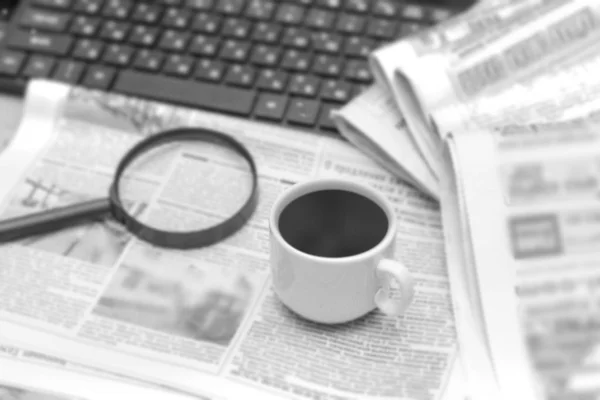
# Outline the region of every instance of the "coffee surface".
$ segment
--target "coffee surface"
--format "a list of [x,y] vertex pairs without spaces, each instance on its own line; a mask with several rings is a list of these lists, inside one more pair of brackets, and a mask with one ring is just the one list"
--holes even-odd
[[388,229],[388,219],[386,213],[378,204],[366,197],[349,191],[341,190],[322,190],[306,194],[294,200],[284,208],[280,215],[278,223],[279,230],[284,240],[299,251],[316,256],[335,258],[352,256],[365,252],[374,247],[384,239]]

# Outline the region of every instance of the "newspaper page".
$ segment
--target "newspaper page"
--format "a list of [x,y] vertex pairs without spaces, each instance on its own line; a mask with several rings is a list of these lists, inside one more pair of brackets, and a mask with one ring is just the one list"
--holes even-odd
[[[484,2],[462,13],[407,38],[381,48],[372,53],[370,60],[371,69],[377,84],[390,90],[414,140],[434,174],[439,177],[442,144],[427,117],[428,110],[417,96],[408,78],[398,72],[416,66],[424,59],[450,48],[478,42],[489,36],[496,36],[524,20],[530,19],[542,3],[549,0],[517,0],[515,1]],[[431,80],[427,84],[439,89]],[[445,83],[439,88],[446,87]]]
[[439,191],[437,178],[433,175],[407,129],[405,121],[399,113],[389,90],[381,85],[373,85],[340,110],[336,110],[333,114],[333,118],[339,130],[343,136],[365,153],[378,161],[393,174],[404,179],[420,188],[430,195],[437,198]]
[[106,374],[100,375],[95,372],[91,375],[84,366],[75,366],[71,363],[46,354],[42,354],[6,345],[0,345],[0,400],[102,400],[119,398],[165,400],[223,400],[218,397],[194,397],[184,394],[147,385],[132,384],[121,379],[116,380]]
[[461,211],[471,232],[467,242],[475,255],[480,298],[489,340],[488,344],[503,391],[527,384],[515,369],[523,366],[523,355],[527,356],[532,373],[524,376],[531,376],[530,390],[547,399],[597,399],[600,395],[600,334],[598,250],[598,187],[600,180],[598,157],[600,153],[600,112],[596,111],[588,115],[555,123],[513,126],[454,136],[449,144],[461,171],[457,174],[457,193],[464,205]]
[[583,54],[579,57],[573,57],[569,62],[551,66],[542,74],[524,82],[516,82],[510,87],[490,96],[484,96],[476,100],[464,103],[459,103],[431,112],[431,116],[435,122],[441,135],[445,136],[450,132],[459,132],[512,124],[524,124],[535,121],[562,120],[572,113],[577,113],[583,106],[595,103],[599,97],[600,91],[600,79],[596,73],[600,65],[600,54]]
[[[0,371],[8,370],[10,365],[18,364],[26,368],[30,366],[45,371],[54,370],[53,374],[68,377],[85,375],[87,380],[94,383],[94,387],[84,386],[88,388],[88,392],[84,396],[90,400],[98,395],[96,385],[114,385],[120,388],[127,387],[127,390],[133,391],[140,390],[139,395],[154,395],[166,398],[171,397],[175,400],[217,400],[214,396],[203,396],[199,393],[193,396],[183,392],[176,391],[172,388],[134,379],[128,376],[97,368],[89,365],[76,363],[50,354],[31,350],[26,348],[0,343]],[[74,388],[63,380],[52,380],[56,385],[52,386],[52,390],[63,393],[73,393]],[[4,373],[0,378],[1,383],[3,378],[5,382],[10,381]],[[13,381],[20,382],[20,375],[17,374]],[[26,378],[32,378],[28,374]]]
[[0,380],[0,400],[24,400],[28,399],[37,400],[78,400],[77,398],[63,395],[36,390],[26,386],[19,386],[4,384]]
[[[386,171],[343,140],[197,111],[38,81],[30,87],[30,99],[40,94],[60,112],[38,119],[26,119],[0,160],[1,168],[15,173],[2,177],[2,215],[14,215],[105,194],[115,165],[122,154],[142,137],[167,127],[201,126],[229,133],[247,146],[257,161],[261,194],[257,212],[242,230],[217,245],[197,250],[179,251],[154,248],[132,237],[117,224],[107,220],[0,247],[0,341],[129,377],[211,397],[215,394],[230,399],[244,398],[351,399],[362,398],[443,399],[453,376],[457,351],[453,312],[444,259],[440,214],[437,203]],[[369,184],[384,193],[395,206],[398,219],[397,257],[409,266],[417,282],[415,301],[403,317],[390,317],[376,311],[351,323],[333,326],[315,324],[296,317],[279,302],[271,289],[268,250],[268,215],[272,202],[282,191],[301,180],[328,176],[346,177]],[[187,186],[168,174],[165,165],[154,165],[139,180],[140,195],[167,186],[153,201],[137,208],[143,216],[179,221],[198,218],[197,213],[214,211],[168,207],[161,199],[167,196],[190,196]],[[216,166],[221,164],[218,153],[203,156]]]
[[2,151],[8,144],[16,131],[21,118],[22,108],[22,99],[11,96],[4,96],[0,95],[0,110],[2,110],[2,116],[0,119],[0,155]]

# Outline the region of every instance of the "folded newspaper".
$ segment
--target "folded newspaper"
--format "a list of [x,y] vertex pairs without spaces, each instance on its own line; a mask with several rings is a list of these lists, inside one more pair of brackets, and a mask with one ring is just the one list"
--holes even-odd
[[[197,126],[222,130],[243,142],[257,159],[261,194],[257,213],[241,231],[217,245],[198,250],[179,251],[154,248],[134,238],[109,220],[0,246],[0,349],[17,349],[41,356],[65,361],[61,373],[85,373],[88,379],[134,380],[147,390],[168,388],[200,398],[221,399],[369,399],[464,400],[464,387],[458,355],[454,317],[444,253],[440,212],[437,203],[382,168],[345,141],[219,115],[43,81],[34,81],[28,88],[23,118],[17,133],[0,158],[0,213],[6,217],[67,203],[73,198],[105,196],[117,159],[138,140],[161,129],[180,126]],[[357,321],[339,326],[325,326],[304,321],[287,310],[273,294],[268,256],[268,210],[278,194],[301,180],[330,176],[351,178],[379,189],[394,204],[399,223],[396,256],[410,268],[417,282],[415,300],[405,315],[392,318],[376,311]],[[133,177],[156,189],[170,187],[169,198],[180,196],[186,207],[176,210],[184,218],[215,211],[197,208],[186,186],[173,192],[172,177],[152,169],[142,169]],[[0,353],[0,371],[24,360]],[[147,208],[176,206],[161,200],[166,194],[159,191]],[[220,168],[228,168],[216,152],[208,161]],[[73,389],[75,397],[95,398]],[[48,384],[39,390],[56,390]],[[21,387],[23,380],[11,384]]]
[[[600,399],[600,315],[598,307],[598,235],[596,206],[600,171],[597,163],[600,99],[600,2],[588,0],[523,0],[484,4],[426,31],[376,51],[370,60],[377,83],[333,116],[343,134],[366,153],[379,156],[380,163],[391,171],[400,171],[409,181],[441,200],[447,256],[457,333],[469,394],[473,399]],[[425,165],[431,174],[423,174]]]
[[[442,197],[447,254],[454,304],[464,308],[456,312],[457,327],[462,359],[474,366],[491,361],[499,390],[507,398],[538,399],[596,399],[600,397],[600,241],[600,209],[597,204],[600,185],[600,105],[596,103],[596,110],[579,117],[557,122],[510,126],[475,131],[449,136],[445,153],[449,168],[445,172]],[[464,333],[470,317],[472,326],[478,321],[479,338],[485,338],[485,346],[471,338],[472,332]]]
[[[376,81],[375,88],[363,94],[334,116],[342,133],[370,153],[380,152],[387,156],[379,161],[391,171],[401,170],[411,182],[439,199],[439,178],[443,169],[442,144],[447,133],[512,123],[523,123],[534,120],[560,119],[565,108],[586,101],[600,92],[600,77],[595,72],[600,64],[600,3],[593,0],[514,0],[475,7],[460,15],[408,38],[378,49],[371,55],[371,65]],[[375,96],[396,105],[386,118],[396,124],[372,126],[374,119],[369,108],[357,113],[354,104],[369,101]],[[430,170],[430,175],[422,174],[423,162]],[[395,137],[395,145],[390,145],[389,136]],[[413,161],[417,156],[422,158],[421,162]],[[404,145],[408,141],[412,142],[411,147]],[[403,128],[397,128],[399,120]]]

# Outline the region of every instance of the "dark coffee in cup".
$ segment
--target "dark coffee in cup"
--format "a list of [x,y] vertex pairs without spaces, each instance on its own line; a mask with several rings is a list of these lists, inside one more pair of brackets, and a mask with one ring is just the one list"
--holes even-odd
[[384,210],[374,201],[360,194],[344,190],[320,190],[305,194],[293,200],[281,211],[278,222],[278,228],[283,239],[290,245],[300,251],[315,256],[333,258],[347,257],[363,253],[371,249],[381,242],[387,234],[389,226],[388,218]]

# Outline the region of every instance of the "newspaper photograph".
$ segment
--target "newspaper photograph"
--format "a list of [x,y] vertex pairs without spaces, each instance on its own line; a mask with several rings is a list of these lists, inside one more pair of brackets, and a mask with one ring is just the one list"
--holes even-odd
[[[457,194],[463,204],[461,213],[470,232],[467,242],[477,259],[477,277],[488,338],[489,350],[497,369],[502,389],[508,393],[527,384],[522,378],[529,375],[532,379],[528,390],[545,399],[596,399],[600,394],[600,343],[598,303],[598,212],[597,200],[599,173],[598,164],[599,120],[597,111],[586,116],[562,122],[505,127],[455,136],[452,140],[455,159]],[[515,374],[515,368],[521,368],[522,374]],[[529,365],[530,372],[523,370],[523,365]]]
[[[1,342],[127,377],[209,397],[277,399],[281,398],[344,399],[372,398],[447,399],[452,388],[453,398],[464,399],[460,379],[453,311],[446,267],[439,207],[434,200],[393,175],[343,140],[284,129],[202,112],[36,80],[30,87],[27,103],[52,102],[55,112],[24,123],[0,159],[0,167],[15,171],[0,184],[1,213],[4,217],[106,195],[115,165],[125,151],[142,138],[165,128],[198,126],[227,132],[248,147],[258,164],[260,195],[258,210],[240,231],[213,246],[189,250],[169,250],[149,245],[119,228],[112,220],[101,220],[38,238],[20,240],[0,247],[0,338]],[[272,292],[269,259],[268,215],[276,196],[297,182],[317,177],[343,177],[366,183],[381,191],[394,204],[399,224],[395,256],[410,268],[417,285],[414,302],[403,317],[389,317],[377,311],[345,325],[325,326],[305,321],[284,307]],[[179,226],[203,218],[228,204],[208,202],[204,209],[196,209],[189,182],[174,173],[181,157],[170,157],[135,171],[129,179],[133,189],[126,198],[131,211],[145,218]],[[215,169],[222,161],[222,153],[202,153]]]

